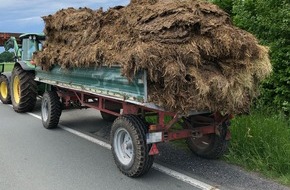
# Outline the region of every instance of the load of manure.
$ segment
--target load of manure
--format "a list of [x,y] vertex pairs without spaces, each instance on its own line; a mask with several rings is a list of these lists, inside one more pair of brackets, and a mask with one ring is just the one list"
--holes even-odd
[[48,70],[55,64],[60,64],[63,68],[80,67],[89,67],[103,65],[120,65],[122,69],[122,74],[130,80],[138,70],[143,69],[148,72],[148,95],[149,101],[170,111],[187,113],[191,110],[201,110],[220,111],[226,113],[240,113],[247,112],[253,99],[259,95],[258,88],[260,81],[270,74],[272,69],[268,55],[268,48],[260,45],[255,37],[251,34],[234,26],[231,21],[229,15],[217,6],[210,3],[194,0],[131,0],[128,6],[117,6],[106,11],[83,8],[78,9],[70,8],[60,10],[53,15],[43,17],[45,24],[45,33],[47,38],[43,51],[37,52],[34,58],[37,64]]

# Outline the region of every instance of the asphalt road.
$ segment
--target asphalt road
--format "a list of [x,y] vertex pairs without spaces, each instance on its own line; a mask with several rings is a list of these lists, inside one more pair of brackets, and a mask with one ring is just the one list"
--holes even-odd
[[[92,139],[98,139],[108,144],[110,127],[111,123],[103,121],[97,111],[93,110],[71,110],[63,111],[60,123],[60,128],[52,130],[43,129],[41,121],[36,117],[40,115],[40,107],[38,104],[33,114],[21,114],[15,113],[10,105],[4,105],[0,102],[0,189],[7,190],[69,190],[80,189],[84,190],[99,189],[130,189],[134,190],[157,189],[163,190],[178,189],[184,190],[189,189],[194,190],[198,188],[186,180],[197,180],[211,187],[216,187],[220,189],[290,189],[268,180],[264,179],[253,173],[248,173],[238,167],[227,164],[220,160],[206,160],[196,157],[187,150],[180,149],[170,144],[163,144],[159,145],[160,154],[155,159],[155,166],[150,170],[148,174],[140,178],[134,179],[127,177],[120,173],[114,163],[110,150],[82,137],[75,135],[63,128],[68,128]],[[159,166],[164,167],[170,171],[176,173],[173,177],[165,173],[157,170]]]

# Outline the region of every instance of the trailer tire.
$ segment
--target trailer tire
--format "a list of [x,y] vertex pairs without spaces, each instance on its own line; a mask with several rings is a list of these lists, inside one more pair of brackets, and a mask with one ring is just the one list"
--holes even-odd
[[229,141],[226,138],[227,131],[227,127],[221,127],[220,130],[220,135],[214,134],[205,135],[199,138],[195,138],[193,137],[186,139],[186,142],[190,150],[195,154],[200,157],[208,159],[217,159],[224,155],[227,151],[228,149],[228,145]]
[[[117,119],[118,116],[113,115],[102,111],[100,111],[101,115],[103,120],[110,122],[112,122],[116,119]],[[111,110],[111,111],[120,113],[120,109],[116,110]]]
[[9,87],[9,83],[8,78],[4,75],[0,74],[0,100],[1,100],[3,104],[10,104],[11,102],[11,97]]
[[110,139],[111,139],[112,152],[114,160],[117,166],[122,173],[130,177],[138,177],[148,172],[153,164],[154,156],[148,154],[151,146],[146,143],[146,134],[148,131],[148,126],[144,123],[142,119],[135,115],[124,115],[117,118],[114,122],[112,126]]
[[21,68],[21,66],[17,65],[16,65],[13,70],[12,74],[10,87],[11,97],[13,108],[16,112],[25,112],[32,111],[34,108],[36,103],[37,95],[37,84],[34,80],[35,75],[34,73],[30,71],[26,71]]
[[50,92],[45,92],[43,95],[41,106],[41,115],[43,126],[47,129],[51,129],[56,128],[59,122],[60,117],[62,112],[60,99],[55,91],[48,91]]

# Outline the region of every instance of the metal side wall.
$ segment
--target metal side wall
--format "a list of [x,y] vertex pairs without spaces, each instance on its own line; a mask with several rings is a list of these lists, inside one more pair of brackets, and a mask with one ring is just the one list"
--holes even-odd
[[121,68],[116,66],[112,67],[106,67],[104,66],[92,68],[78,68],[64,69],[59,66],[55,66],[49,71],[45,71],[38,67],[35,69],[36,73],[35,80],[41,82],[62,87],[90,93],[95,94],[109,96],[115,98],[124,100],[128,100],[140,103],[147,103],[147,94],[146,71],[139,72],[132,81],[128,81],[127,77],[121,76]]

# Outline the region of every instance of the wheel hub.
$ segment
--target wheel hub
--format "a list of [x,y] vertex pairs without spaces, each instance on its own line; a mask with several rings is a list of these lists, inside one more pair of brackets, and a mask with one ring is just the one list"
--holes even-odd
[[211,145],[212,139],[210,135],[206,135],[198,138],[192,138],[192,141],[195,145],[197,147],[201,150],[205,150],[207,148]]
[[45,101],[44,98],[42,104],[42,108],[41,112],[43,121],[47,121],[48,117],[48,102],[45,98]]
[[1,82],[0,88],[1,96],[5,99],[6,99],[8,95],[8,91],[7,88],[8,90],[7,86],[8,87],[7,83],[3,81],[4,82]]
[[120,128],[122,129],[119,129],[115,132],[114,141],[115,152],[119,160],[123,165],[130,166],[132,165],[134,154],[133,156],[134,149],[132,140],[130,135],[126,129]]
[[18,76],[15,76],[13,82],[13,94],[14,100],[16,104],[19,104],[20,100],[20,80]]

